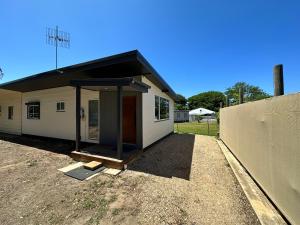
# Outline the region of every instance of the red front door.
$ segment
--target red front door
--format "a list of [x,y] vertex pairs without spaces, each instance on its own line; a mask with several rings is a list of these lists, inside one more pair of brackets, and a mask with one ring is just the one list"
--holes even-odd
[[129,143],[136,144],[136,96],[124,96],[123,99],[123,142],[125,143]]

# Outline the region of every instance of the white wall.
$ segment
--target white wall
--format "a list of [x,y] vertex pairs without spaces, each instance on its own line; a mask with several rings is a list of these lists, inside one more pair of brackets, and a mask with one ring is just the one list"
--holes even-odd
[[[0,90],[0,104],[2,107],[2,115],[0,118],[0,131],[11,133],[35,135],[49,137],[66,139],[71,140],[75,140],[75,121],[75,88],[71,87],[61,87],[57,88],[36,91],[23,93],[13,92],[4,90]],[[165,93],[164,93],[150,81],[144,77],[142,77],[142,81],[151,87],[147,93],[142,94],[142,100],[143,135],[143,148],[144,148],[168,134],[173,132],[174,127],[174,101]],[[93,142],[94,141],[88,140],[88,100],[99,99],[99,92],[81,89],[81,104],[85,111],[85,118],[81,122],[81,140]],[[167,120],[159,121],[155,121],[155,95],[168,99],[170,103],[169,112],[170,118]],[[40,101],[40,120],[31,119],[27,119],[27,106],[24,104],[31,101]],[[9,121],[7,118],[7,109],[8,105],[14,105],[14,120]],[[65,101],[65,112],[56,112],[56,103],[59,101]]]
[[[0,104],[1,108],[0,123],[0,132],[10,133],[15,134],[21,134],[21,93],[7,90],[0,89]],[[13,106],[13,119],[11,120],[8,119],[8,108],[9,106]]]
[[[76,125],[75,112],[75,88],[71,87],[61,87],[57,88],[36,91],[23,93],[23,101],[22,108],[23,112],[22,125],[22,133],[26,134],[65,139],[75,140],[75,129]],[[99,99],[99,92],[84,90],[83,88],[81,91],[81,105],[85,111],[85,118],[81,120],[81,141],[89,141],[87,136],[88,128],[88,99]],[[24,104],[31,101],[40,101],[40,119],[27,119],[27,106]],[[65,101],[65,112],[56,112],[56,103],[59,101]]]
[[220,112],[220,136],[222,140],[229,148],[277,206],[292,224],[300,224],[300,93],[288,95],[280,96],[234,106],[222,108]]
[[[143,114],[142,118],[143,120],[143,149],[158,140],[170,133],[174,131],[174,101],[165,93],[164,93],[156,86],[146,78],[142,75],[142,82],[152,87],[147,92],[142,94]],[[168,99],[170,104],[169,107],[169,120],[155,121],[155,95]]]

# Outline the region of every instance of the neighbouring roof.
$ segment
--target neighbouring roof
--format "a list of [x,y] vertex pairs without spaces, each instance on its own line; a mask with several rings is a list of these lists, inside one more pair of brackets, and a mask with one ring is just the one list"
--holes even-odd
[[122,78],[143,75],[168,95],[175,100],[176,99],[176,95],[172,88],[167,83],[149,63],[138,50],[131,51],[115,55],[94,60],[61,68],[56,70],[52,70],[30,76],[6,83],[0,84],[0,88],[10,90],[22,92],[26,92],[45,89],[66,86],[70,86],[70,80],[96,78]]
[[189,115],[204,115],[209,114],[213,114],[216,112],[203,108],[196,108],[198,109],[191,110],[189,113]]

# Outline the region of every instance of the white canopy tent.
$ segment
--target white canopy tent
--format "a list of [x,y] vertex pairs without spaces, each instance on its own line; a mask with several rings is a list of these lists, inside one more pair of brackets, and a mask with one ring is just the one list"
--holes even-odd
[[191,110],[189,113],[189,115],[208,115],[215,114],[215,112],[204,108],[196,108],[198,109]]
[[189,121],[195,121],[197,120],[197,116],[202,116],[205,118],[203,119],[211,120],[215,120],[215,112],[204,108],[196,108],[198,109],[191,110],[189,113]]

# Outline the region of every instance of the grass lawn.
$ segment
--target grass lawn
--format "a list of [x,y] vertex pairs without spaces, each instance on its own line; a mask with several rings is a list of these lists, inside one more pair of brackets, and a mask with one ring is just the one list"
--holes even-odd
[[177,133],[191,133],[196,134],[213,136],[217,136],[218,129],[218,125],[217,122],[213,122],[209,123],[209,133],[208,130],[208,126],[207,122],[199,122],[201,123],[195,122],[185,122],[183,123],[175,123],[174,126],[174,131]]

